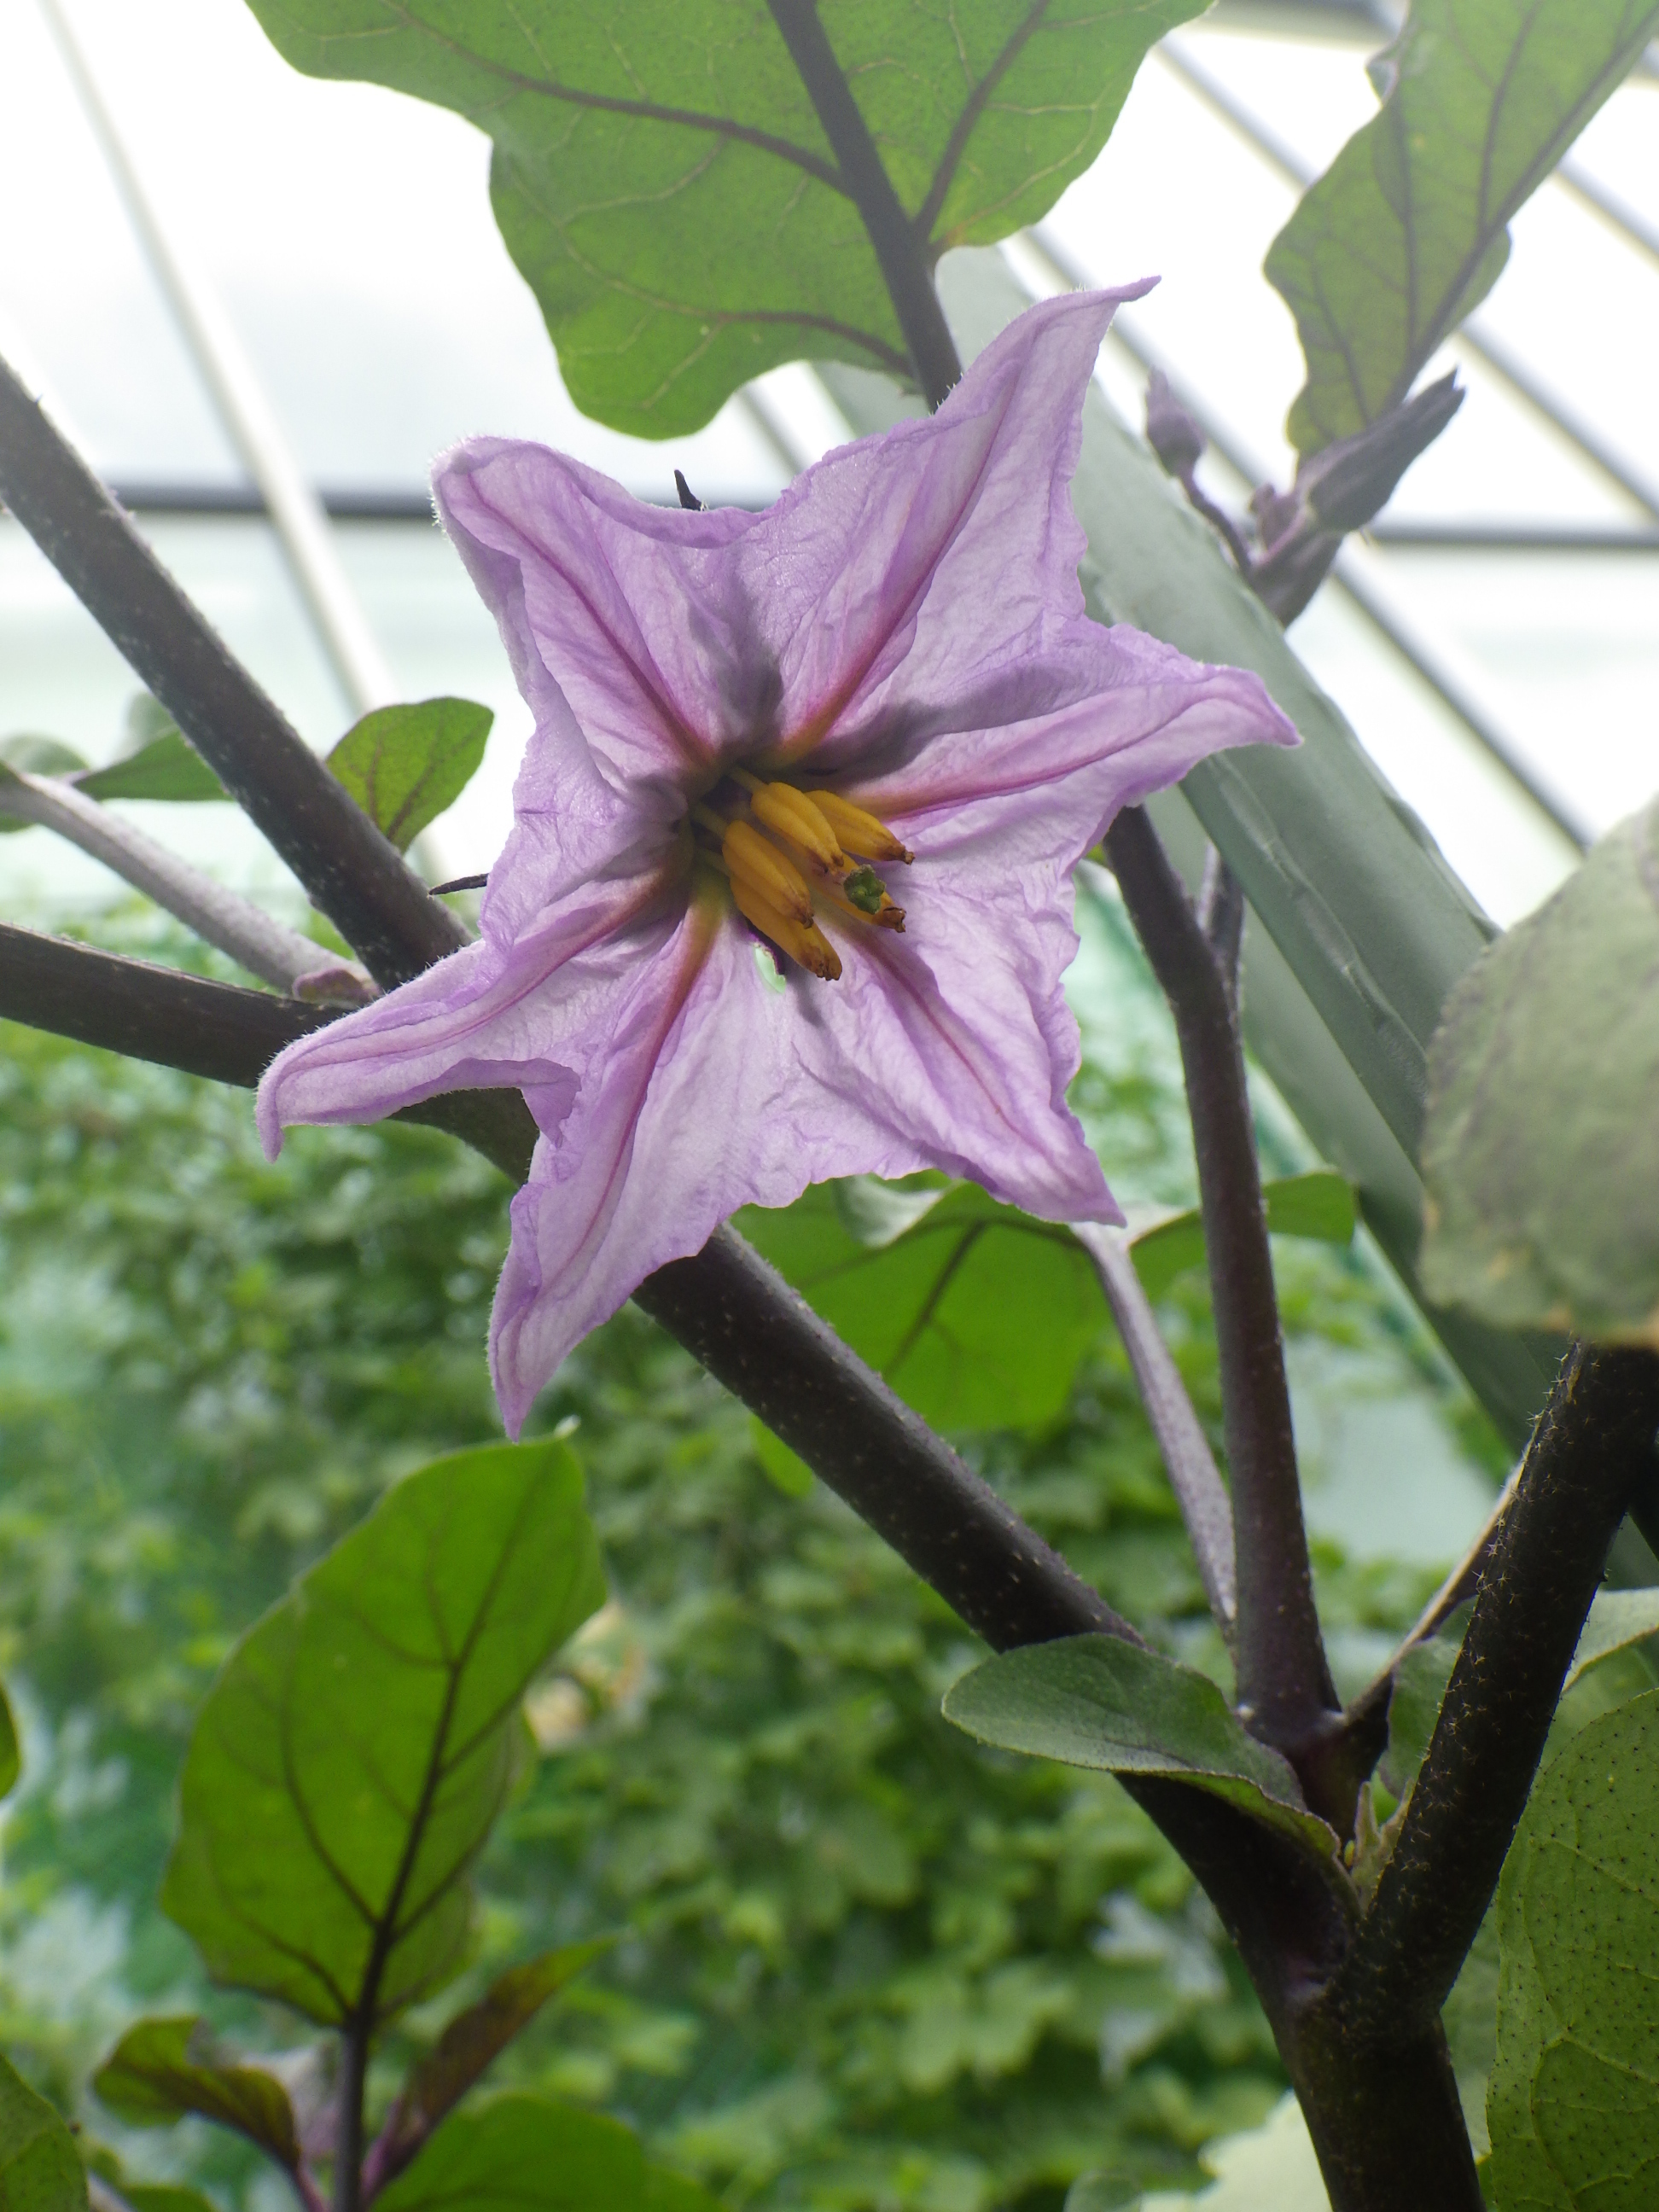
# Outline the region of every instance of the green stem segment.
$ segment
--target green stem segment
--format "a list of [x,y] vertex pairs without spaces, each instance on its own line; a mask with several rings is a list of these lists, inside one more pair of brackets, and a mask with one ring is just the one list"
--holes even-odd
[[930,409],[937,409],[962,374],[961,362],[934,286],[923,244],[904,211],[811,0],[769,0],[769,8],[834,153],[842,179],[856,205],[872,246],[920,384]]

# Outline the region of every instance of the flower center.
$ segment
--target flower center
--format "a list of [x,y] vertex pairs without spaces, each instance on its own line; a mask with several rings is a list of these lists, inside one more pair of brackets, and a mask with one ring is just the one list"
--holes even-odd
[[831,792],[806,791],[734,768],[706,799],[691,807],[698,856],[727,878],[734,902],[744,917],[777,949],[823,981],[835,981],[842,973],[840,957],[817,924],[814,898],[856,921],[902,932],[905,916],[870,863],[874,861],[909,863],[914,856],[878,818]]

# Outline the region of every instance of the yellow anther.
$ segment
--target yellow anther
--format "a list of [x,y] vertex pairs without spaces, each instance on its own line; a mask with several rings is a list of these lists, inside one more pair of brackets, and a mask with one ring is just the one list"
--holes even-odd
[[807,796],[789,785],[777,782],[763,783],[744,774],[739,779],[749,793],[753,816],[766,827],[787,839],[830,876],[839,878],[851,872],[853,863],[846,858],[826,817]]
[[811,891],[805,878],[789,859],[747,822],[734,821],[725,834],[721,852],[734,880],[742,878],[773,907],[794,916],[801,924],[811,924],[813,908]]
[[835,981],[842,975],[842,965],[834,947],[813,924],[803,924],[762,896],[750,882],[734,872],[731,877],[732,892],[738,909],[750,922],[789,957],[822,980]]
[[830,791],[813,791],[804,795],[823,817],[842,847],[847,851],[870,859],[911,863],[914,855],[878,818]]

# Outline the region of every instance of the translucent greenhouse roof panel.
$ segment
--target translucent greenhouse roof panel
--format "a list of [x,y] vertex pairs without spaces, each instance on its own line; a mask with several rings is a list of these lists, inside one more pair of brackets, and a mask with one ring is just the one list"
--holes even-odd
[[[249,486],[47,23],[65,17],[172,246],[194,256],[224,307],[305,478],[362,505],[386,501],[410,520],[337,526],[338,559],[404,696],[452,691],[485,700],[499,715],[484,769],[434,836],[428,858],[470,873],[500,849],[527,720],[490,625],[448,548],[421,520],[428,460],[458,436],[481,430],[544,438],[661,501],[678,465],[703,497],[760,505],[847,430],[821,383],[804,367],[778,371],[730,404],[704,433],[663,447],[619,436],[574,412],[532,295],[507,258],[489,210],[487,141],[450,114],[368,86],[316,82],[287,68],[238,0],[173,0],[161,11],[112,0],[0,0],[0,70],[13,90],[0,185],[31,217],[0,233],[0,338],[118,488],[168,493],[185,513],[143,516],[165,556],[313,744],[326,745],[352,719],[351,701],[262,519],[190,514]],[[1428,374],[1458,366],[1468,399],[1294,629],[1293,642],[1480,900],[1504,922],[1529,909],[1563,878],[1583,836],[1603,830],[1659,787],[1659,416],[1650,404],[1651,331],[1659,326],[1659,81],[1650,70],[1617,93],[1516,223],[1514,254],[1495,291]],[[1304,374],[1293,322],[1261,264],[1302,187],[1376,111],[1364,63],[1387,35],[1379,9],[1231,6],[1169,38],[1142,69],[1108,149],[1010,259],[1036,291],[1067,280],[1034,246],[1093,282],[1159,274],[1159,289],[1125,314],[1101,362],[1107,393],[1138,428],[1148,364],[1164,365],[1212,431],[1206,481],[1237,507],[1257,481],[1291,475],[1283,420]],[[15,526],[0,523],[0,729],[48,728],[100,759],[111,750],[134,679]],[[5,840],[7,901],[19,909],[107,897],[110,882],[34,831]],[[155,812],[154,829],[234,876],[264,884],[274,866],[246,827],[213,808]]]
[[[57,0],[161,222],[204,267],[253,359],[304,470],[319,485],[417,494],[435,453],[477,430],[535,437],[578,453],[647,496],[672,498],[674,464],[727,500],[769,501],[791,471],[754,410],[738,404],[673,451],[613,433],[580,416],[567,398],[538,307],[506,253],[489,209],[488,139],[453,114],[371,86],[318,82],[289,68],[238,0],[169,0],[161,12],[122,0]],[[237,482],[243,473],[170,316],[38,0],[0,0],[0,80],[15,88],[0,148],[0,193],[31,217],[0,230],[0,313],[102,471],[117,483],[153,487]]]
[[[1377,108],[1364,64],[1377,36],[1344,41],[1231,27],[1225,20],[1190,27],[1153,52],[1103,156],[1066,193],[1041,228],[1095,282],[1158,273],[1159,289],[1121,319],[1159,358],[1179,365],[1182,378],[1258,472],[1284,483],[1294,468],[1283,421],[1304,373],[1291,312],[1261,276],[1261,262],[1303,189]],[[1651,331],[1659,326],[1659,262],[1634,240],[1614,234],[1564,185],[1550,180],[1520,212],[1510,262],[1489,300],[1425,374],[1458,365],[1471,392],[1455,427],[1408,473],[1398,498],[1398,516],[1620,527],[1659,519],[1524,399],[1469,339],[1487,332],[1493,361],[1511,362],[1552,400],[1659,501],[1659,419],[1650,404]],[[1637,112],[1637,126],[1619,125],[1611,141],[1625,148],[1620,194],[1659,208],[1659,82],[1637,78],[1609,104]]]
[[[1336,577],[1294,628],[1293,641],[1482,902],[1507,922],[1547,895],[1573,860],[1571,836],[1598,834],[1659,788],[1659,419],[1650,404],[1651,336],[1659,316],[1659,79],[1639,71],[1613,98],[1514,224],[1511,260],[1491,296],[1425,374],[1457,368],[1468,395],[1452,426],[1413,467],[1372,532],[1346,548]],[[1163,365],[1207,423],[1216,447],[1202,470],[1214,493],[1237,505],[1263,477],[1285,484],[1294,469],[1283,422],[1304,373],[1291,316],[1260,269],[1302,187],[1377,107],[1364,64],[1384,33],[1366,17],[1239,12],[1184,28],[1154,52],[1106,151],[1040,228],[1062,265],[1095,281],[1157,270],[1165,281],[1120,319],[1102,372],[1121,412],[1139,421],[1147,364]]]

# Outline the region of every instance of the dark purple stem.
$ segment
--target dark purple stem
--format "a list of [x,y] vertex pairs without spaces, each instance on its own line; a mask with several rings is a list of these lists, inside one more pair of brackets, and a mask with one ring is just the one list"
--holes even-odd
[[225,647],[8,366],[0,360],[0,495],[190,740],[383,985],[405,981],[466,940],[459,921],[434,900],[395,850]]
[[1296,1759],[1323,1736],[1336,1705],[1314,1601],[1271,1257],[1237,1018],[1230,982],[1145,812],[1134,807],[1118,815],[1104,842],[1128,910],[1174,1016],[1185,1076],[1196,1158],[1213,1304],[1237,1545],[1236,1662],[1239,1705],[1253,1731]]
[[1492,1540],[1474,1608],[1397,1842],[1352,1949],[1330,1992],[1328,2008],[1361,2042],[1401,2043],[1436,2019],[1485,1914],[1526,1798],[1612,1539],[1634,1494],[1653,1480],[1655,1431],[1659,1429],[1659,1358],[1646,1350],[1575,1346],[1569,1352]]
[[[723,1228],[698,1255],[669,1264],[639,1285],[635,1300],[800,1455],[996,1649],[1091,1632],[1135,1638],[1134,1632],[850,1350],[735,1232]],[[253,1085],[278,1049],[332,1017],[328,1012],[0,925],[0,1015],[234,1085]],[[526,1174],[536,1126],[515,1091],[445,1093],[402,1115],[460,1135],[519,1182]]]
[[962,374],[961,362],[933,283],[923,241],[905,213],[822,23],[814,0],[768,0],[771,11],[836,158],[838,170],[865,225],[928,407],[936,409]]

